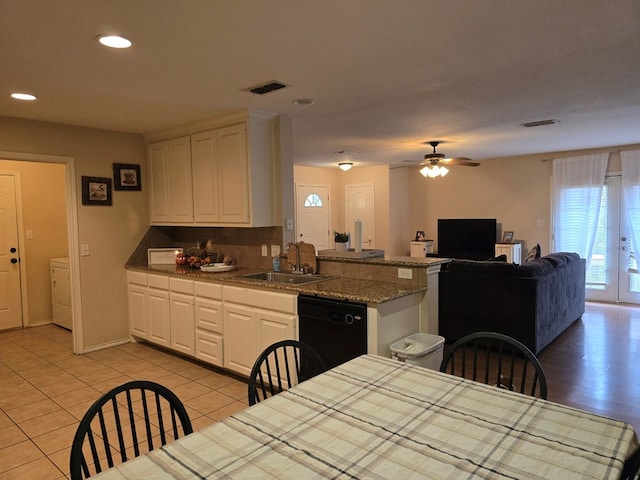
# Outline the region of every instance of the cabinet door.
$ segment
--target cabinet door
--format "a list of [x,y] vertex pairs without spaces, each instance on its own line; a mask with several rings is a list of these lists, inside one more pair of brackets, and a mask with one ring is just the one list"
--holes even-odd
[[172,292],[170,295],[170,315],[171,331],[170,344],[172,349],[190,355],[195,355],[195,330],[194,299],[192,295],[181,294]]
[[219,169],[217,151],[216,131],[212,130],[191,136],[192,171],[193,179],[194,217],[195,222],[209,223],[220,221],[219,208]]
[[170,347],[170,310],[169,291],[152,288],[148,288],[148,293],[147,310],[149,321],[149,325],[148,340],[160,345]]
[[219,169],[220,189],[219,201],[220,221],[224,223],[250,223],[250,177],[247,147],[246,124],[241,124],[222,128],[217,131],[217,148]]
[[148,335],[147,318],[148,320],[147,309],[147,298],[146,287],[132,284],[129,284],[128,291],[128,310],[130,334],[146,339]]
[[291,339],[296,339],[296,333],[295,328],[297,315],[288,314],[256,309],[255,314],[259,323],[260,333],[260,352],[272,344],[282,340]]
[[170,221],[168,178],[168,142],[164,141],[149,145],[148,150],[148,161],[149,165],[148,169],[149,175],[149,200],[150,218],[151,222],[156,222],[161,223]]
[[238,305],[225,303],[223,308],[224,314],[224,367],[234,371],[248,376],[260,352],[259,335],[259,330],[257,322],[254,315],[254,309]]
[[190,143],[190,137],[183,137],[168,142],[167,160],[168,164],[167,170],[168,174],[167,185],[169,196],[170,221],[173,223],[193,223],[193,200],[192,177]]

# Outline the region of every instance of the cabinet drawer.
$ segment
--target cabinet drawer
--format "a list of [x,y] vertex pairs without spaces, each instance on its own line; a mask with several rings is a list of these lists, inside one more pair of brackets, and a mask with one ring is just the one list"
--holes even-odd
[[214,334],[214,333],[197,330],[196,333],[196,350],[195,357],[210,364],[222,367],[223,365],[223,339],[221,335]]
[[258,307],[263,309],[279,311],[289,313],[297,313],[297,294],[288,294],[255,289],[223,286],[223,291],[224,301],[229,302]]
[[147,274],[145,273],[133,271],[127,271],[127,282],[131,284],[135,284],[138,285],[147,286]]
[[194,290],[196,296],[219,300],[222,300],[222,285],[218,284],[210,283],[198,282],[194,282]]
[[154,288],[160,289],[169,290],[169,277],[165,276],[157,275],[147,275],[147,283],[149,287]]
[[196,328],[222,334],[224,329],[222,301],[213,300],[197,297],[195,301],[195,316]]
[[172,292],[174,292],[193,295],[194,291],[194,284],[193,280],[189,280],[176,278],[170,278],[170,288]]

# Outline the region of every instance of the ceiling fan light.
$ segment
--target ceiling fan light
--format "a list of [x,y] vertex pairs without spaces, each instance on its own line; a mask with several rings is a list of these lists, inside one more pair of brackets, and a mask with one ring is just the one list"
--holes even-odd
[[449,171],[449,169],[435,165],[427,165],[418,171],[425,177],[431,178],[435,178],[439,176],[445,176]]
[[443,166],[441,167],[440,168],[440,176],[444,177],[449,171],[450,170]]
[[340,162],[338,165],[341,170],[346,172],[347,171],[351,169],[353,165],[353,162]]

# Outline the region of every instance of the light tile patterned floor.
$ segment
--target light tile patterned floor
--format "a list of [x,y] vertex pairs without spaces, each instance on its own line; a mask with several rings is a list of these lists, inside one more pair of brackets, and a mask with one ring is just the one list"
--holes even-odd
[[79,356],[72,353],[72,339],[69,331],[54,325],[47,325],[28,329],[0,333],[0,480],[17,479],[55,480],[68,478],[70,445],[79,421],[89,407],[101,394],[118,385],[130,380],[153,380],[170,388],[185,404],[195,431],[247,407],[247,383],[143,344],[127,344]]

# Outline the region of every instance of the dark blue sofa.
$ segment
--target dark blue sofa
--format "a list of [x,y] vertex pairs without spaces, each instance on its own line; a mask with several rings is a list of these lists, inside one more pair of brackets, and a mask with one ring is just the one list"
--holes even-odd
[[526,345],[536,354],[550,343],[572,323],[581,317],[585,310],[585,261],[576,254],[560,252],[547,255],[520,265],[497,261],[454,260],[444,266],[439,275],[439,333],[449,343],[475,331],[494,331],[514,337]]

